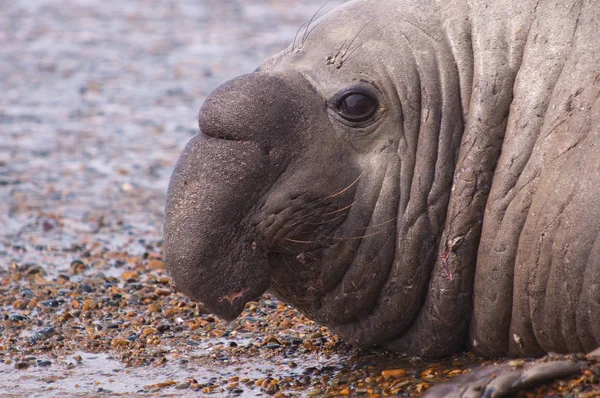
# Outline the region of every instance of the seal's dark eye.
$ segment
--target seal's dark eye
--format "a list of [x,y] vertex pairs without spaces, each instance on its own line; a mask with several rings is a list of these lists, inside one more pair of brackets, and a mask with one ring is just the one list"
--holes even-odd
[[378,104],[376,100],[370,96],[360,93],[352,92],[341,97],[337,104],[337,110],[341,117],[352,122],[361,122],[370,118],[378,110]]

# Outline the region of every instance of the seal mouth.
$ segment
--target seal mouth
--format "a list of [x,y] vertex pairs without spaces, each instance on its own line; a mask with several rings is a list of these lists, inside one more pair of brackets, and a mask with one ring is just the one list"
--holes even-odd
[[168,250],[166,260],[177,289],[188,296],[193,300],[202,303],[205,309],[225,320],[231,321],[238,317],[243,310],[247,302],[258,299],[270,287],[269,264],[266,254],[256,249],[254,245],[242,244],[233,241],[219,250],[203,251],[194,258],[172,255]]
[[[249,288],[242,288],[242,289],[221,297],[218,299],[216,304],[209,304],[201,298],[198,298],[197,301],[200,301],[210,312],[227,321],[230,322],[237,318],[243,311],[246,303],[255,299],[256,298],[244,298],[244,295],[248,292]],[[259,293],[258,297],[260,297]]]
[[243,311],[248,302],[257,300],[266,292],[269,287],[270,281],[268,277],[266,279],[261,276],[257,275],[259,280],[246,280],[247,284],[240,285],[236,283],[236,286],[227,286],[218,294],[212,297],[208,297],[204,295],[199,296],[195,295],[189,295],[191,298],[202,303],[205,308],[213,314],[229,322],[237,318]]

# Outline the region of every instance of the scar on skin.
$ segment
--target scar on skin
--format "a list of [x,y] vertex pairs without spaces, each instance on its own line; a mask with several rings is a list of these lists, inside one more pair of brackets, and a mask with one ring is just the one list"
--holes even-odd
[[226,301],[230,304],[232,304],[236,299],[241,297],[247,290],[248,289],[244,288],[236,292],[234,292],[228,295],[222,296],[219,300],[219,302]]

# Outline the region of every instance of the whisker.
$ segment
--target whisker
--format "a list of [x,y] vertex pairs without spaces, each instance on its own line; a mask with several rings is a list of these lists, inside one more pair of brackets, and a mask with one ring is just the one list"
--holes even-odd
[[352,187],[352,186],[358,182],[362,175],[362,172],[352,183],[345,188],[340,191],[329,196],[323,199],[324,200],[330,199],[338,196],[342,194]]
[[396,220],[397,218],[397,216],[391,219],[381,223],[375,225],[359,228],[351,228],[349,229],[356,230],[366,230],[370,228],[374,228],[382,226],[390,223]]
[[299,34],[302,29],[306,24],[307,26],[307,22],[304,22],[298,29],[295,36],[293,41],[292,44],[291,52],[293,52],[296,48],[296,42]]
[[315,242],[311,241],[306,241],[296,240],[288,238],[284,238],[284,240],[292,243],[307,244],[312,244]]
[[374,236],[383,233],[387,232],[385,231],[387,230],[383,229],[382,230],[374,232],[370,234],[367,234],[359,236],[341,237],[335,237],[331,236],[325,238],[327,238],[340,241],[351,240],[361,239]]
[[351,207],[356,203],[354,202],[353,202],[348,205],[340,209],[330,212],[324,213],[323,216],[325,216],[335,214],[343,211]]
[[[308,214],[302,215],[304,216],[298,216],[300,217],[294,219],[294,223],[289,226],[292,227],[293,227],[299,224],[301,221],[311,217],[315,215],[319,214],[319,210],[318,212],[319,207],[316,207],[315,210]],[[322,207],[326,206],[326,204],[325,204],[320,207]]]
[[337,220],[346,216],[346,214],[341,214],[336,217],[320,222],[314,223],[304,223],[304,225],[316,226],[331,223]]
[[310,27],[311,24],[321,10],[328,4],[330,0],[327,0],[315,13],[311,18],[308,23],[307,27],[304,33],[304,35],[301,42],[301,46],[305,42],[307,38],[309,33],[308,31]]
[[[366,43],[366,41],[365,41],[358,46],[353,49],[347,56],[345,60],[347,62],[348,62],[355,57],[351,57],[362,45]],[[379,40],[382,37],[383,33],[380,35]]]
[[340,55],[344,47],[352,35],[351,33],[342,44],[342,45],[336,53],[335,57],[337,57],[337,55]]
[[[339,219],[347,216],[347,214],[340,214],[338,216],[318,222],[304,222],[303,225],[310,226],[317,226],[331,223]],[[295,226],[301,223],[303,221],[299,219],[296,223],[292,224],[291,228],[292,227]],[[313,233],[309,231],[303,233]]]
[[335,51],[334,53],[335,46],[336,48],[335,43],[334,43],[331,48],[330,52],[328,53],[330,54],[328,58],[329,61],[329,57],[334,58],[336,57],[339,52],[339,49],[337,53]]
[[[308,214],[296,218],[294,222],[290,227],[294,227],[304,220],[313,216],[320,214],[317,207],[316,210]],[[367,194],[365,193],[359,198],[355,200],[352,204],[347,206],[343,209],[341,209],[327,213],[321,215],[328,215],[335,214],[359,202]],[[315,202],[323,202],[329,198],[337,196],[342,193],[348,189],[354,184],[356,183],[361,176],[359,176],[356,180],[351,183],[348,187],[341,191],[331,196],[326,198],[320,199]],[[320,225],[332,222],[342,217],[346,216],[346,213],[332,219],[326,220],[322,222],[316,223],[305,223],[305,225]]]
[[[347,58],[343,59],[347,62],[352,59],[351,57],[362,45],[366,43],[366,42],[367,41],[363,42],[352,50],[351,52],[347,54]],[[346,57],[346,54],[344,54],[343,57]]]
[[372,21],[370,20],[360,29],[349,44],[344,53],[343,55],[342,53],[342,58],[344,58],[348,52],[350,48],[354,42],[362,32]]
[[[350,184],[342,190],[327,197],[320,199],[314,201],[314,203],[322,203],[329,199],[336,197],[342,194],[352,187],[353,185],[357,183],[360,178],[361,178],[362,174],[361,174]],[[314,215],[319,214],[318,208],[317,206],[316,210],[308,214],[299,217],[295,219],[295,223],[290,226],[294,226],[298,224],[302,220],[310,217]],[[338,210],[329,213],[325,213],[322,215],[326,215],[336,213],[342,210]],[[357,201],[353,202],[354,203]]]
[[316,28],[324,22],[326,21],[321,21],[314,25],[313,26],[308,33],[307,33],[305,38],[302,44],[308,39],[310,35],[315,29]]
[[[319,212],[319,208],[324,206],[316,206],[314,210],[307,214],[295,218],[289,228],[292,228],[304,222],[304,225],[321,225],[331,223],[347,215],[346,211],[356,204],[360,198],[339,209],[323,213]],[[339,196],[346,192],[360,180],[363,174],[361,174],[345,188],[324,198],[316,200],[312,203],[318,203],[327,204],[326,201]],[[339,216],[318,222],[309,223],[303,221],[317,215],[322,216],[328,216],[335,215],[339,213]],[[298,243],[310,243],[305,241],[301,241]]]

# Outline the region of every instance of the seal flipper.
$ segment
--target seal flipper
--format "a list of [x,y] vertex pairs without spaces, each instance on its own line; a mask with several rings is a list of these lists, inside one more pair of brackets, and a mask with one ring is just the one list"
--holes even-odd
[[546,362],[541,361],[525,363],[521,366],[514,366],[511,361],[494,365],[482,366],[466,374],[460,376],[446,383],[441,384],[430,389],[422,396],[425,398],[456,398],[503,397],[523,389],[530,388],[560,378],[571,376],[580,372],[586,367],[587,361],[562,360]]

